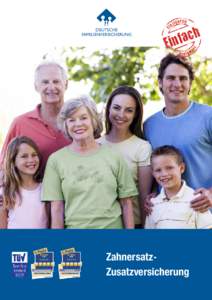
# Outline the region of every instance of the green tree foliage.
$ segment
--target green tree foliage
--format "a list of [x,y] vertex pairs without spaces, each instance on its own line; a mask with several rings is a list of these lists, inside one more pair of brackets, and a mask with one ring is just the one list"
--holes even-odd
[[196,56],[192,58],[192,60],[195,72],[195,79],[192,85],[191,93],[190,98],[193,99],[197,100],[199,103],[203,103],[207,104],[212,105],[212,58],[209,58]]
[[[121,85],[130,85],[136,87],[140,92],[145,103],[149,100],[159,100],[161,97],[158,87],[157,76],[158,65],[162,56],[161,55],[161,49],[154,47],[125,47],[113,50],[109,49],[104,49],[97,51],[89,51],[84,47],[73,48],[72,47],[64,51],[65,60],[68,68],[69,79],[73,81],[79,81],[83,80],[86,84],[91,84],[91,95],[95,100],[97,102],[105,102],[112,90]],[[196,72],[196,78],[192,85],[191,98],[202,103],[212,104],[212,59],[195,56],[191,58]]]

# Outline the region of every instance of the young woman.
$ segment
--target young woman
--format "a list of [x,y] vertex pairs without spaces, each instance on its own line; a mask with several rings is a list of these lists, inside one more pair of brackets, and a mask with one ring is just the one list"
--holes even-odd
[[41,184],[39,178],[40,172],[41,158],[39,150],[36,144],[29,138],[24,136],[21,136],[14,139],[9,143],[3,165],[3,185],[1,188],[0,192],[2,199],[0,210],[0,228],[17,229],[32,229],[47,228],[47,212],[45,203],[41,203]]
[[109,145],[120,153],[126,161],[130,169],[136,184],[139,190],[139,196],[133,200],[134,208],[134,215],[135,223],[137,228],[143,228],[145,219],[143,207],[145,197],[150,193],[152,184],[152,178],[150,165],[151,147],[149,143],[144,140],[142,127],[143,107],[140,94],[135,88],[128,86],[120,86],[111,93],[106,105],[106,114],[105,118],[106,134],[98,140],[100,143]]

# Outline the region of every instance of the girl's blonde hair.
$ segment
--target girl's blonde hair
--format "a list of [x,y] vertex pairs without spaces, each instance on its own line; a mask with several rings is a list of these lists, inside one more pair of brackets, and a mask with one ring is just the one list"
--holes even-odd
[[39,165],[38,169],[34,175],[33,174],[33,179],[37,182],[41,181],[40,180],[41,155],[38,146],[34,142],[34,141],[29,138],[25,136],[20,136],[13,139],[8,145],[6,153],[3,164],[3,204],[4,208],[9,209],[13,208],[15,206],[17,197],[17,195],[19,199],[21,204],[20,186],[22,185],[22,179],[16,166],[15,165],[15,161],[21,144],[26,144],[30,146],[35,150],[38,155],[39,159]]

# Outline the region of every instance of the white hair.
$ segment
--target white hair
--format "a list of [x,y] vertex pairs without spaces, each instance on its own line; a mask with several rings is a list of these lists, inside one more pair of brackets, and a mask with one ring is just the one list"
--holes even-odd
[[55,66],[59,68],[61,72],[62,76],[65,82],[68,78],[67,77],[67,72],[65,68],[61,64],[56,61],[45,60],[43,61],[36,67],[34,77],[35,83],[36,83],[38,79],[38,75],[41,68],[47,66]]
[[92,123],[93,123],[94,133],[94,138],[99,138],[103,129],[103,127],[101,117],[97,110],[96,104],[92,98],[87,95],[80,95],[80,96],[73,98],[69,100],[64,103],[62,108],[61,109],[57,119],[58,127],[63,131],[66,136],[70,138],[69,134],[67,130],[66,121],[69,117],[81,107],[84,106],[88,111],[91,117]]

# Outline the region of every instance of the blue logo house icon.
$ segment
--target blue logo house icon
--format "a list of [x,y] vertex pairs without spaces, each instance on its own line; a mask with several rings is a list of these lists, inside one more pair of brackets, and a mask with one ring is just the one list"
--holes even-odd
[[104,26],[107,26],[115,20],[116,18],[109,10],[105,9],[97,18],[98,20],[104,24]]

